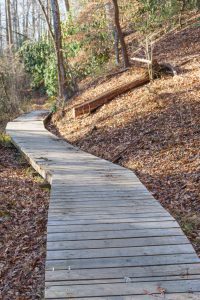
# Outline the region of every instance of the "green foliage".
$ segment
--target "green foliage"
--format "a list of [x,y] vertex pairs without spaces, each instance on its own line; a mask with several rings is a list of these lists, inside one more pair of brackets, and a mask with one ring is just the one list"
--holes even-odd
[[26,71],[30,73],[32,77],[32,88],[44,88],[49,96],[55,95],[57,92],[57,73],[56,60],[54,51],[53,47],[50,42],[45,40],[41,40],[37,42],[26,41],[20,49],[20,53],[23,59],[25,66]]
[[34,88],[38,88],[44,85],[44,79],[46,68],[47,67],[49,58],[52,52],[52,47],[49,43],[44,40],[41,40],[37,42],[26,41],[23,45],[20,50],[20,53],[23,59],[26,71],[30,73],[32,76],[32,85]]
[[[44,88],[49,96],[53,96],[57,94],[58,87],[57,74],[57,63],[55,54],[53,46],[48,42],[50,41],[41,40],[37,42],[31,42],[29,41],[24,43],[20,50],[20,53],[24,63],[26,71],[30,73],[32,77],[32,88]],[[64,50],[63,48],[64,55],[67,59],[70,57],[75,57],[80,48],[80,43],[76,41],[72,41],[71,43],[64,43]],[[71,77],[71,70],[67,69],[67,77]]]
[[56,113],[57,111],[57,107],[56,103],[54,103],[51,108],[51,113]]
[[68,43],[64,45],[64,50],[66,51],[67,55],[68,58],[73,57],[75,57],[81,49],[82,47],[82,43],[77,41],[74,41],[70,42],[68,45]]
[[70,14],[66,20],[65,23],[62,24],[62,28],[63,36],[70,36],[74,35],[79,32],[79,28],[74,21],[72,15]]
[[7,148],[12,148],[13,146],[11,142],[11,138],[7,135],[3,133],[0,133],[0,145]]
[[56,95],[58,87],[57,74],[57,72],[56,59],[54,54],[51,54],[48,58],[44,72],[44,83],[46,90],[47,94],[50,96]]

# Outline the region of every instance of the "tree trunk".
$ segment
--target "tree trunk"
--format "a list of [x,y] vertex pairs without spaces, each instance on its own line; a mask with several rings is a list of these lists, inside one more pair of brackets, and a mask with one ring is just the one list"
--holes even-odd
[[67,13],[71,12],[70,11],[70,7],[69,0],[65,0],[65,5]]
[[118,65],[120,61],[119,56],[119,40],[118,35],[115,24],[115,14],[113,2],[110,0],[105,0],[104,3],[106,15],[106,17],[108,25],[108,30],[109,30],[111,34],[111,38],[114,38],[114,48],[116,60],[116,64]]
[[5,1],[5,11],[6,25],[6,40],[8,46],[9,44],[9,39],[8,24],[8,19],[6,5],[6,0]]
[[47,34],[49,41],[51,38],[51,33],[49,29],[49,27],[52,28],[52,20],[51,5],[50,0],[47,0],[47,8],[46,9],[47,13],[47,17],[49,21],[48,32],[48,34]]
[[15,37],[15,46],[17,50],[20,45],[20,35],[18,33],[20,32],[19,25],[18,7],[18,2],[19,1],[15,0],[13,2],[13,34]]
[[62,36],[60,22],[60,14],[59,10],[58,1],[56,0],[51,0],[53,18],[54,34],[54,39],[56,52],[57,60],[58,76],[59,96],[60,100],[64,99],[65,101],[70,96],[68,91],[66,87],[66,83],[67,81],[64,63],[64,60],[62,48]]
[[118,37],[120,42],[122,54],[124,65],[125,68],[128,68],[130,65],[128,54],[124,38],[121,28],[119,18],[119,9],[117,0],[112,0],[114,6],[115,18],[115,25]]
[[[46,20],[48,26],[49,32],[49,33],[51,36],[54,43],[55,45],[55,38],[52,27],[51,22],[51,10],[49,8],[50,8],[49,3],[47,3],[48,7],[49,5],[48,10],[46,10],[44,5],[43,4],[41,0],[38,0],[38,2],[41,8]],[[59,7],[58,8],[59,10]],[[53,11],[52,12],[53,14]]]
[[11,47],[13,45],[13,41],[12,26],[11,11],[11,9],[10,0],[6,0],[6,16],[7,24],[6,24],[8,36],[7,40],[8,42],[9,47]]
[[32,36],[33,40],[35,40],[36,26],[36,21],[35,10],[36,12],[35,2],[36,1],[32,0]]
[[28,1],[27,2],[27,9],[25,17],[25,35],[28,36],[29,36],[29,21],[30,7]]
[[[41,0],[38,0],[43,12],[48,25],[49,30],[53,41],[57,59],[58,81],[59,96],[60,104],[63,100],[65,101],[71,97],[78,88],[76,82],[73,78],[72,74],[70,74],[71,72],[67,59],[64,61],[63,51],[62,46],[62,35],[61,28],[60,13],[59,9],[58,0],[51,0],[51,8],[53,19],[53,23],[54,33],[53,31],[48,14]],[[67,66],[67,70],[69,74],[69,76],[66,75],[66,71],[65,66]]]
[[1,2],[0,5],[0,56],[3,52],[3,37],[2,22],[2,11]]

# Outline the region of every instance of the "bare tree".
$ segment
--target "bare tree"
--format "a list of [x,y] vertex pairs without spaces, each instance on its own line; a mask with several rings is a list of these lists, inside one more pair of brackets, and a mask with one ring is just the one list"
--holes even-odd
[[12,26],[11,11],[11,5],[10,0],[5,0],[6,15],[6,19],[7,23],[6,25],[8,37],[7,38],[8,44],[10,48],[13,44],[13,39]]
[[35,39],[36,29],[36,7],[35,3],[36,4],[34,0],[32,0],[32,38]]
[[114,7],[115,24],[118,37],[120,42],[122,54],[124,66],[126,68],[130,66],[130,64],[127,49],[124,38],[121,28],[120,22],[119,19],[119,9],[117,0],[112,0]]
[[[59,9],[58,0],[51,0],[51,9],[53,17],[53,29],[52,29],[49,17],[47,12],[41,0],[38,0],[39,3],[41,7],[45,17],[49,28],[54,45],[57,59],[58,81],[59,93],[59,99],[62,100],[68,100],[77,89],[77,85],[74,79],[70,84],[69,79],[66,75],[66,71],[65,67],[66,65],[68,69],[67,71],[70,72],[70,70],[69,65],[67,59],[64,60],[62,44],[62,37],[61,26],[60,13]],[[54,33],[53,31],[54,28]]]
[[59,91],[59,95],[61,99],[65,99],[69,98],[70,95],[69,94],[66,85],[67,80],[66,76],[66,72],[64,62],[64,60],[62,48],[62,35],[60,21],[60,14],[59,10],[58,1],[56,0],[51,0],[52,12],[53,16],[54,36],[55,47],[56,51],[57,59],[58,73]]
[[[46,9],[42,1],[43,0],[38,0],[38,2],[41,8],[47,23],[49,32],[53,41],[56,42],[54,41],[55,39],[52,27],[50,15],[51,11],[50,12],[49,14],[49,5],[48,8],[48,12]],[[49,4],[48,2],[47,6]]]

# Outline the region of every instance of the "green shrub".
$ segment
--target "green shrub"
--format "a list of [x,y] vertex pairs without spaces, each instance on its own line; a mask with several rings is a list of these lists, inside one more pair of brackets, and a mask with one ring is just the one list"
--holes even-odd
[[46,91],[49,96],[53,96],[56,95],[58,88],[57,71],[56,59],[54,54],[51,54],[48,59],[46,65],[44,72],[44,83],[46,90]]
[[53,46],[48,42],[44,40],[41,40],[36,42],[26,41],[23,45],[20,50],[20,54],[23,60],[25,66],[25,70],[32,75],[32,87],[35,88],[39,88],[44,86],[45,84],[45,79],[46,69],[49,68],[49,63],[50,57],[53,57]]

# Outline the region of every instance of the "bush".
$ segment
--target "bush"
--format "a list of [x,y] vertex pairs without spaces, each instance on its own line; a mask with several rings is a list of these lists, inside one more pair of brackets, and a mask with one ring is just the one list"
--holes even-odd
[[[58,87],[57,70],[57,62],[55,52],[53,46],[46,40],[41,40],[37,42],[31,42],[29,41],[24,43],[20,50],[20,54],[23,60],[25,67],[26,71],[30,73],[32,77],[32,88],[44,88],[45,91],[49,96],[53,96],[57,94]],[[74,41],[68,44],[64,44],[64,55],[66,58],[70,57],[74,57],[80,46],[78,42]],[[71,70],[67,69],[67,77],[72,77]]]
[[57,70],[56,59],[54,54],[51,54],[48,59],[46,65],[44,72],[44,84],[46,91],[49,96],[53,96],[57,94],[58,86],[57,74]]
[[[44,40],[41,40],[36,42],[26,41],[23,45],[19,51],[24,63],[26,71],[31,74],[32,78],[32,87],[35,88],[39,88],[44,87],[47,89],[49,88],[45,86],[45,79],[46,77],[46,82],[50,82],[53,83],[55,79],[55,78],[54,74],[56,69],[53,70],[54,65],[49,62],[55,60],[54,55],[54,51],[53,47],[48,41]],[[50,78],[51,74],[53,75],[53,78]],[[49,70],[50,74],[47,74]]]

